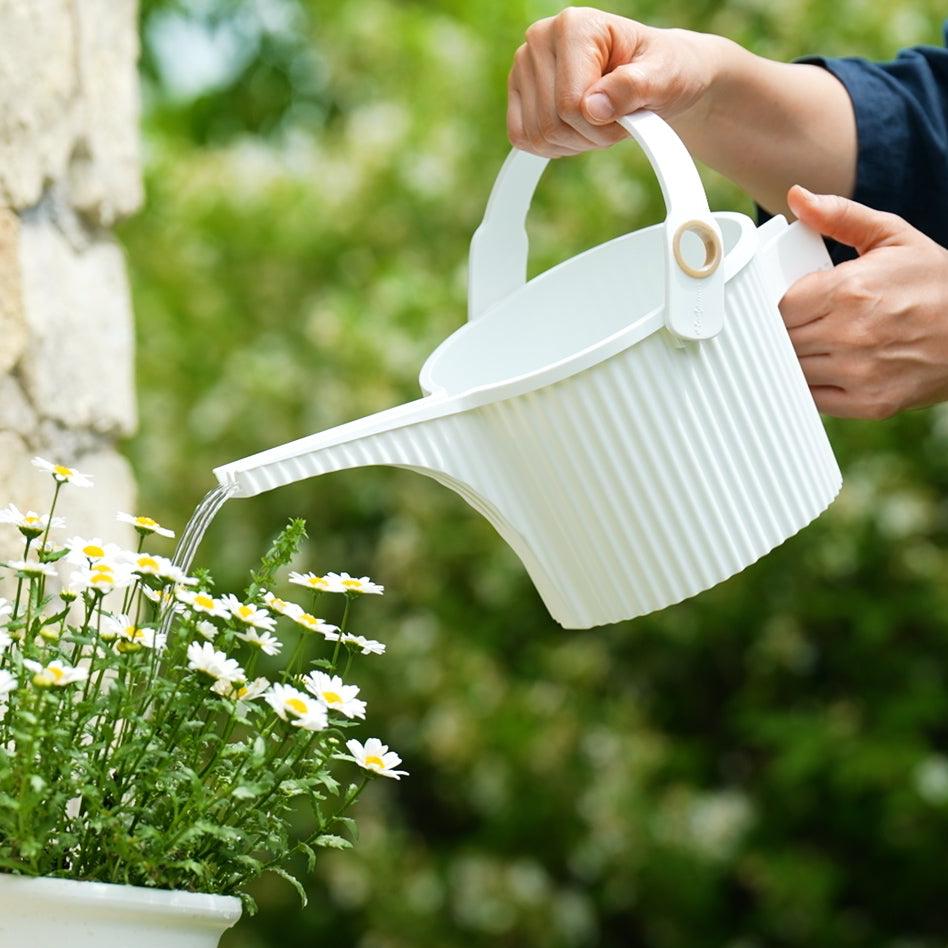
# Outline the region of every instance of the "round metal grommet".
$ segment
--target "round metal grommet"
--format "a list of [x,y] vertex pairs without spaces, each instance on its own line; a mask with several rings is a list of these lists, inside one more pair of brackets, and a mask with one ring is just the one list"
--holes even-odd
[[[706,278],[715,272],[724,256],[720,236],[704,221],[694,219],[682,223],[677,229],[673,238],[673,251],[679,267],[688,275],[697,278]],[[705,259],[701,267],[694,267],[685,258],[682,252],[681,242],[685,234],[690,232],[695,234],[703,243],[705,254]]]

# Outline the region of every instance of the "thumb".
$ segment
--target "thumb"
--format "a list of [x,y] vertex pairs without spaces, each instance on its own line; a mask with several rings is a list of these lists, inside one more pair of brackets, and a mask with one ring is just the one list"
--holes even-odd
[[586,90],[581,105],[583,116],[591,125],[606,125],[625,115],[647,106],[651,96],[653,84],[646,71],[636,62],[620,66],[608,73]]
[[900,233],[905,223],[897,215],[878,211],[841,196],[815,194],[799,185],[794,185],[788,193],[788,206],[797,218],[823,235],[855,249],[861,255],[877,246],[888,242]]

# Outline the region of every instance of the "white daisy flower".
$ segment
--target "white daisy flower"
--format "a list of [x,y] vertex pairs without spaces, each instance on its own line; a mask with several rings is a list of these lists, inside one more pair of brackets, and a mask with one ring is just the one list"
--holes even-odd
[[99,635],[106,641],[116,641],[116,651],[123,653],[136,651],[143,648],[162,651],[166,643],[166,635],[149,628],[136,627],[128,616],[124,615],[114,616],[104,616],[104,627]]
[[159,611],[163,611],[167,609],[172,609],[175,613],[180,614],[186,611],[186,606],[177,600],[177,592],[180,591],[180,587],[173,589],[169,587],[165,587],[161,589],[154,589],[144,585],[139,588],[143,595],[159,607]]
[[328,572],[324,578],[330,586],[329,591],[346,593],[382,595],[384,591],[384,586],[374,583],[367,575],[359,578],[350,576],[347,572],[340,573]]
[[330,585],[325,577],[317,575],[311,572],[303,573],[293,571],[289,573],[289,582],[316,591],[330,591]]
[[301,680],[307,690],[321,702],[327,709],[337,711],[350,718],[365,718],[366,703],[356,697],[360,690],[358,686],[346,685],[339,676],[330,676],[320,671],[312,671]]
[[75,469],[62,465],[53,463],[39,457],[34,457],[31,463],[36,467],[52,475],[58,483],[69,483],[77,487],[93,487],[92,477],[81,473]]
[[264,601],[270,610],[281,615],[292,618],[304,611],[302,607],[296,604],[280,598],[268,591],[263,591],[263,597]]
[[245,672],[236,660],[215,649],[210,642],[193,642],[188,645],[187,654],[189,668],[202,673],[216,680],[223,680],[232,684],[244,682],[246,678]]
[[373,654],[383,655],[387,647],[384,643],[374,640],[369,639],[363,636],[346,633],[342,635],[341,641],[347,645],[353,645],[360,649],[362,655]]
[[64,687],[73,683],[85,681],[88,677],[88,668],[69,666],[59,659],[52,660],[45,666],[38,662],[24,658],[23,665],[33,673],[33,683],[39,687]]
[[235,595],[229,594],[222,597],[221,602],[228,610],[232,616],[243,624],[271,631],[275,628],[276,622],[269,614],[267,610],[263,609],[252,603],[242,603]]
[[301,611],[297,614],[295,613],[288,617],[308,631],[322,634],[327,641],[335,641],[339,638],[337,626],[329,624],[322,619],[305,612]]
[[276,637],[266,630],[261,630],[253,626],[249,627],[236,633],[237,638],[261,650],[264,654],[272,656],[279,654],[282,649],[282,642]]
[[51,521],[49,515],[29,510],[25,513],[21,512],[13,503],[9,503],[6,508],[0,509],[0,523],[16,526],[25,537],[32,538],[40,536],[47,528],[54,529],[65,527],[65,520],[60,517],[53,517]]
[[35,578],[40,576],[53,577],[57,575],[56,569],[50,564],[46,564],[31,560],[22,560],[15,560],[7,561],[3,564],[25,578]]
[[270,682],[265,677],[259,677],[251,682],[234,684],[222,679],[217,681],[211,686],[211,690],[217,694],[234,701],[252,701],[264,696],[270,687]]
[[4,652],[13,644],[13,640],[9,633],[8,629],[0,626],[0,655]]
[[197,622],[195,627],[197,632],[207,641],[213,641],[216,637],[219,631],[213,623],[207,620],[201,620]]
[[70,550],[65,560],[73,565],[86,566],[105,560],[116,561],[122,560],[125,553],[117,544],[107,543],[97,536],[89,539],[78,536],[74,536],[66,541],[65,546]]
[[102,595],[106,595],[116,589],[126,588],[133,582],[134,578],[131,572],[124,568],[114,566],[107,562],[98,562],[87,569],[75,571],[70,575],[68,589],[83,592],[90,590]]
[[169,538],[174,538],[175,534],[172,530],[162,527],[158,522],[151,518],[146,516],[137,516],[122,512],[117,513],[117,521],[128,524],[133,526],[138,533],[142,535],[155,534]]
[[307,694],[290,686],[274,684],[264,697],[281,719],[303,729],[315,731],[324,729],[328,723],[326,708]]
[[130,554],[128,564],[130,568],[135,574],[152,576],[164,580],[180,583],[185,578],[180,568],[174,565],[169,558],[151,554]]
[[388,746],[383,744],[378,738],[369,738],[364,745],[355,739],[348,740],[346,746],[358,765],[381,776],[397,779],[404,775],[408,775],[407,771],[399,771],[394,769],[403,761],[395,752],[389,751]]
[[0,671],[0,703],[5,702],[12,691],[16,689],[17,685],[17,679],[10,673],[6,671]]
[[230,614],[226,605],[220,600],[216,599],[209,593],[205,591],[193,591],[185,589],[178,589],[175,594],[178,600],[188,606],[195,612],[223,618],[228,618]]

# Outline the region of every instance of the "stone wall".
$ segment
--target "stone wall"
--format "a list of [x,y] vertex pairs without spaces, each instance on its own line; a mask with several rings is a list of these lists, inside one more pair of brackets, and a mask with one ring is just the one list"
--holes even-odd
[[[94,475],[95,491],[65,491],[64,510],[71,532],[96,532],[122,541],[114,511],[134,508],[134,487],[129,467],[116,448],[117,439],[132,432],[136,423],[132,313],[123,253],[108,231],[116,221],[138,209],[142,199],[139,152],[139,119],[137,11],[135,0],[0,0],[0,507],[11,499],[18,507],[46,511],[51,481],[28,463],[37,454]],[[0,557],[6,558],[20,547],[11,530],[0,530]]]

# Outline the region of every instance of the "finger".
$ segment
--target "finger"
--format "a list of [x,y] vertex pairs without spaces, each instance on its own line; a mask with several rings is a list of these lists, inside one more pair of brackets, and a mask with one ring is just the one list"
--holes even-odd
[[[555,64],[554,97],[557,112],[561,119],[597,147],[606,147],[627,136],[624,130],[610,122],[603,126],[589,121],[583,112],[583,101],[588,89],[600,81],[609,66],[609,55],[611,51],[602,41],[602,36],[596,41],[595,37],[587,33],[587,29],[594,29],[593,25],[584,21],[582,32],[578,35],[569,28],[569,16],[558,17],[554,46]],[[622,50],[623,54],[631,56],[631,52]]]
[[827,317],[819,317],[811,321],[797,326],[788,327],[788,333],[795,352],[799,359],[808,356],[829,354],[833,348],[833,341],[831,337],[831,324]]
[[545,46],[529,47],[534,83],[534,94],[537,111],[537,123],[539,131],[545,141],[556,147],[572,149],[576,151],[585,151],[598,146],[599,143],[586,137],[565,121],[559,113],[556,92],[556,82],[557,66],[552,50]]
[[860,407],[855,399],[844,389],[834,386],[811,386],[811,393],[817,408],[821,413],[840,418],[857,418],[864,417],[864,412],[860,411]]
[[513,84],[508,87],[508,103],[506,120],[509,140],[515,147],[523,149],[527,145],[523,124],[522,103],[519,91]]
[[840,196],[815,194],[796,184],[788,193],[788,206],[798,218],[825,236],[852,247],[861,255],[875,247],[889,243],[902,234],[907,226],[903,220],[896,215],[878,211]]
[[830,386],[842,388],[842,380],[840,376],[840,368],[837,361],[829,354],[822,354],[801,357],[799,361],[807,382],[811,387],[818,386]]
[[639,62],[632,62],[618,67],[605,76],[586,91],[582,103],[582,114],[592,125],[607,125],[613,123],[617,118],[656,103],[655,84],[651,69]]
[[518,86],[521,102],[521,111],[524,134],[524,148],[537,154],[552,157],[551,150],[540,132],[538,117],[538,107],[536,97],[536,85],[531,57],[526,50],[519,63],[519,81]]
[[779,309],[784,322],[789,330],[824,318],[830,311],[831,292],[837,281],[836,270],[811,272],[795,282],[784,295],[779,304]]

